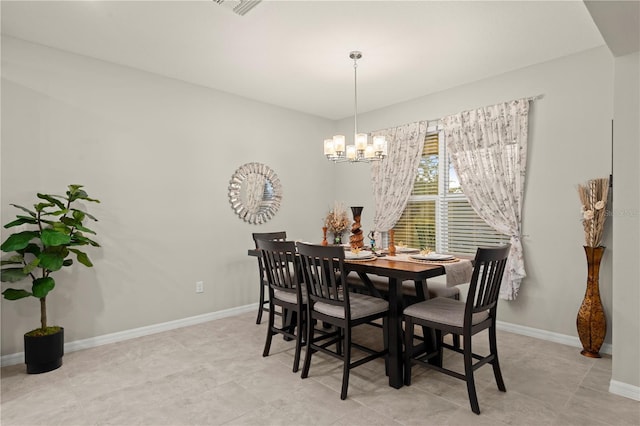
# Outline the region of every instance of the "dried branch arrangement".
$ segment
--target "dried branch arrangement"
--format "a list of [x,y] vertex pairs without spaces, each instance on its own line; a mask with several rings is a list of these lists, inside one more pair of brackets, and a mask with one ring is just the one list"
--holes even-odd
[[330,210],[325,218],[325,225],[331,233],[341,233],[345,231],[349,225],[350,221],[348,216],[347,211],[341,203],[335,202],[333,209]]
[[598,247],[601,243],[607,212],[606,206],[608,198],[609,178],[598,178],[590,180],[583,185],[578,185],[578,192],[582,205],[582,221],[585,234],[585,245],[589,247]]

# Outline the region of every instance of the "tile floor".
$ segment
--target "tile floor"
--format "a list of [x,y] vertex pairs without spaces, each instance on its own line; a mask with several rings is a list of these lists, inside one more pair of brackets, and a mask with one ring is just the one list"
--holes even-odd
[[[396,390],[388,386],[382,359],[352,370],[348,399],[344,402],[339,399],[342,370],[339,361],[322,354],[314,355],[309,378],[304,380],[292,372],[293,343],[275,337],[270,357],[261,356],[267,325],[255,325],[254,315],[249,313],[145,337],[66,354],[62,368],[42,375],[26,375],[24,364],[1,368],[1,393],[0,422],[3,426],[22,425],[407,425],[640,425],[640,403],[608,393],[612,358],[591,359],[581,356],[578,349],[505,332],[498,332],[498,344],[507,393],[497,391],[490,366],[481,367],[476,374],[481,416],[471,413],[464,382],[436,372],[415,367],[412,386]],[[355,337],[370,340],[379,338],[379,329],[364,328]],[[452,353],[445,356],[445,366],[462,367],[460,356]],[[479,335],[474,341],[475,348],[486,347],[486,335]]]

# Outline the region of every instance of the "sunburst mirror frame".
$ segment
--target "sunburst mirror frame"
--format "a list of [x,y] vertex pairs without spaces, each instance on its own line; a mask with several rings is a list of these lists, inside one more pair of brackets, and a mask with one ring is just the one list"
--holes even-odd
[[230,203],[233,210],[241,219],[251,224],[263,224],[272,218],[280,208],[282,197],[282,185],[277,175],[271,168],[264,164],[256,162],[251,162],[240,166],[233,174],[229,184],[228,193]]

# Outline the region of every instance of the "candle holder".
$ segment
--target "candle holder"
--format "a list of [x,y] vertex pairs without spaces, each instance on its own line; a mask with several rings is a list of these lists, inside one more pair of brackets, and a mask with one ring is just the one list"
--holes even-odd
[[327,236],[327,232],[328,228],[325,226],[326,227],[322,227],[323,235],[323,239],[321,243],[322,246],[326,246],[328,245]]
[[391,256],[395,256],[396,254],[395,244],[394,237],[394,230],[390,230],[388,231],[389,235],[389,239],[388,254]]

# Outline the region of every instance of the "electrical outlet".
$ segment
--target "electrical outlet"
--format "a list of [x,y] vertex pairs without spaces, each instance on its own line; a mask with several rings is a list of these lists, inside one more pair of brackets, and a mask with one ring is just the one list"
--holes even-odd
[[196,283],[196,293],[203,293],[204,291],[204,285],[203,281],[199,281],[197,282]]

